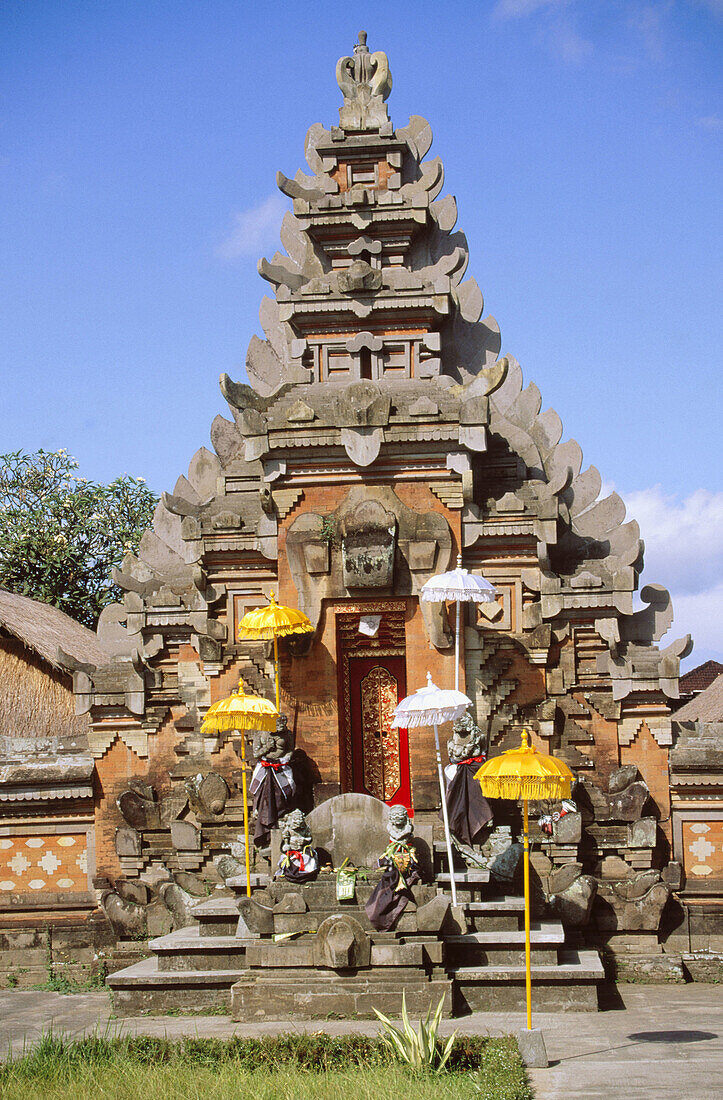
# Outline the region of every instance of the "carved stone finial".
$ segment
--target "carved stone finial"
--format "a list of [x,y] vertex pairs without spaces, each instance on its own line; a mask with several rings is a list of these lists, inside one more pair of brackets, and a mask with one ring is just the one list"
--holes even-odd
[[346,130],[376,130],[390,121],[384,102],[391,92],[392,79],[386,54],[380,51],[370,53],[366,43],[367,33],[361,30],[352,56],[342,57],[337,63],[336,78],[344,97],[344,104],[340,111],[340,127]]

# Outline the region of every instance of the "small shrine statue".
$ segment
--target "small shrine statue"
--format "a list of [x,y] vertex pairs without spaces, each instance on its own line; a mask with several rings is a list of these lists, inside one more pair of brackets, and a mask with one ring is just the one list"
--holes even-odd
[[464,844],[471,845],[479,839],[484,829],[494,818],[489,804],[482,794],[479,784],[474,778],[475,773],[486,758],[482,749],[483,734],[470,715],[466,713],[454,723],[452,736],[446,745],[450,762],[445,769],[447,809],[451,833]]
[[417,867],[417,857],[412,843],[413,825],[404,806],[394,806],[390,808],[388,826],[389,844],[378,863],[383,870],[382,877],[372,892],[365,906],[366,913],[373,927],[380,932],[393,929],[408,903],[414,897],[410,888],[421,880]]
[[253,751],[257,761],[252,776],[250,787],[255,817],[254,843],[257,848],[266,848],[270,840],[270,831],[277,826],[281,818],[297,807],[297,780],[292,762],[293,738],[286,715],[279,714],[274,732],[259,732],[254,739]]
[[316,878],[319,872],[318,852],[312,847],[312,836],[307,822],[301,810],[294,810],[283,820],[282,829],[281,855],[275,877],[283,877],[293,882],[300,883],[311,881]]

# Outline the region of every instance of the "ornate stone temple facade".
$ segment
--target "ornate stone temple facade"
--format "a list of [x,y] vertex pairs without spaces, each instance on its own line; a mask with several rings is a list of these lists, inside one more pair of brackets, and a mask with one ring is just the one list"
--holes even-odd
[[89,743],[97,772],[96,884],[109,906],[141,905],[163,880],[171,911],[205,882],[219,882],[218,859],[236,851],[241,828],[240,761],[234,735],[203,736],[204,711],[244,679],[248,689],[273,697],[270,646],[237,640],[238,620],[270,595],[307,613],[315,632],[281,644],[282,707],[312,774],[316,806],[336,795],[353,792],[409,808],[418,826],[437,821],[439,801],[431,730],[395,731],[389,723],[397,699],[423,685],[428,670],[440,687],[454,684],[454,634],[444,606],[419,601],[424,581],[461,561],[496,584],[499,600],[464,610],[461,680],[492,755],[517,742],[524,723],[539,747],[563,758],[579,778],[576,810],[537,837],[537,870],[547,897],[567,899],[571,925],[592,918],[606,938],[628,932],[654,938],[677,872],[669,865],[671,708],[689,638],[658,647],[673,618],[669,592],[654,583],[642,588],[643,611],[632,608],[643,560],[640,532],[616,493],[600,499],[601,475],[582,465],[582,453],[511,355],[500,356],[501,334],[468,267],[468,250],[440,159],[429,157],[432,129],[420,116],[395,130],[385,107],[392,80],[384,53],[370,53],[362,35],[351,56],[340,60],[336,75],[343,97],[338,126],[312,125],[304,144],[308,170],[276,179],[292,206],[280,225],[283,250],[258,265],[271,290],[260,305],[263,337],[250,338],[246,382],[220,378],[229,413],[211,424],[212,451],[202,447],[157,509],[153,526],[114,578],[126,595],[103,613],[97,633],[111,658],[104,666],[77,665],[76,704],[91,720]]

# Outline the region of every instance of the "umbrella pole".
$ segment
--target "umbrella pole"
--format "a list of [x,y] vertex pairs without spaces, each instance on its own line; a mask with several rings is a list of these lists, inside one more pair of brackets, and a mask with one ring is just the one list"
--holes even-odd
[[452,899],[452,903],[456,908],[457,902],[452,848],[446,800],[445,788],[442,768],[440,747],[437,724],[434,725],[437,765],[446,842],[450,877]]
[[275,677],[275,692],[276,706],[277,714],[280,710],[280,697],[279,676],[278,653],[278,638],[275,632],[274,634],[273,640],[274,642],[274,655]]
[[245,731],[241,729],[241,747],[242,769],[242,786],[243,808],[245,848],[246,886],[247,896],[251,897],[250,866],[249,839],[249,821],[247,787],[247,775],[246,777],[247,766],[245,750]]
[[524,858],[524,891],[525,957],[526,1004],[527,1016],[527,1029],[532,1031],[531,984],[531,958],[530,935],[530,896],[529,873],[529,837],[528,804],[527,799],[523,799],[523,836]]
[[459,691],[459,672],[460,650],[461,617],[460,606],[460,601],[456,600],[456,620],[455,643],[455,690]]

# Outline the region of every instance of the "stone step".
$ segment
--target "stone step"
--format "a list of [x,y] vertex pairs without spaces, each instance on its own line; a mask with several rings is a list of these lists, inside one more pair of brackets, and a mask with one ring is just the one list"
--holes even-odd
[[[252,891],[266,888],[273,879],[268,873],[258,873],[254,872],[250,874],[250,883]],[[226,880],[226,886],[234,890],[236,894],[245,895],[247,887],[246,876],[244,872],[242,875],[231,877]]]
[[[524,928],[513,930],[485,930],[454,936],[445,937],[445,942],[449,944],[475,944],[491,947],[499,946],[503,947],[520,946],[524,948],[525,938]],[[532,945],[554,946],[563,945],[565,941],[565,933],[561,922],[556,920],[531,921],[530,934],[530,940]]]
[[112,1005],[123,1015],[137,1015],[149,1010],[164,1010],[177,1008],[230,1007],[230,989],[243,973],[236,969],[163,972],[159,970],[156,958],[146,959],[108,977],[106,983],[110,989]]
[[266,976],[261,972],[243,977],[231,990],[232,1017],[238,1021],[273,1019],[314,1019],[335,1017],[374,1019],[374,1008],[392,1017],[401,1015],[403,993],[408,1012],[421,1015],[444,998],[446,1016],[452,1010],[452,983],[446,978],[426,979],[417,971],[401,981],[395,971],[386,982],[373,973],[367,978],[348,977],[332,973],[309,982],[285,981],[278,975]]
[[[278,933],[300,933],[317,930],[326,918],[341,914],[349,916],[356,920],[367,933],[373,937],[380,935],[373,928],[363,907],[341,903],[332,909],[318,909],[296,914],[275,912],[274,917],[274,930]],[[401,935],[409,936],[415,933],[416,925],[415,909],[410,905],[398,921],[395,932]],[[399,937],[393,933],[394,940]]]
[[[597,951],[593,949],[563,949],[559,954],[557,963],[551,965],[537,964],[533,963],[531,967],[532,981],[563,982],[573,978],[595,981],[600,980],[604,977],[604,970]],[[450,968],[448,972],[458,981],[511,982],[525,979],[525,966],[522,962],[519,966],[491,967],[460,967]]]
[[463,901],[460,903],[464,908],[466,912],[477,914],[481,914],[507,912],[515,912],[524,913],[525,904],[523,897],[511,896],[499,896],[478,901]]
[[[557,964],[540,964],[533,961],[531,966],[533,1011],[597,1011],[597,985],[604,977],[604,972],[597,950],[560,949]],[[455,1013],[478,1011],[517,1011],[523,1009],[526,1002],[525,979],[525,965],[521,964],[490,966],[462,966],[450,969],[448,973],[454,979],[455,993]]]
[[483,931],[512,931],[517,930],[523,926],[524,909],[524,899],[515,897],[507,897],[500,896],[487,900],[476,901],[460,899],[458,902],[464,910],[470,930]]
[[[464,872],[455,872],[454,876],[454,880],[457,887],[476,889],[488,883],[490,878],[490,873],[488,870],[480,869],[478,870],[468,870]],[[447,872],[436,874],[436,882],[441,885],[449,885],[451,882],[451,875]]]
[[[252,969],[288,969],[307,970],[316,976],[319,972],[314,961],[317,956],[316,936],[307,935],[276,943],[269,940],[257,940],[250,944],[246,952],[246,965]],[[430,939],[428,943],[420,942],[371,944],[371,967],[395,968],[401,980],[399,968],[419,968],[424,971],[428,967],[443,964],[441,941]]]
[[158,959],[158,970],[164,972],[189,971],[226,970],[235,968],[241,971],[245,966],[246,953],[249,944],[259,942],[255,939],[238,937],[234,935],[202,935],[199,928],[183,928],[151,941],[148,945]]
[[199,923],[203,935],[210,936],[219,936],[234,935],[237,926],[239,913],[235,897],[213,897],[198,903],[193,907],[192,915]]

